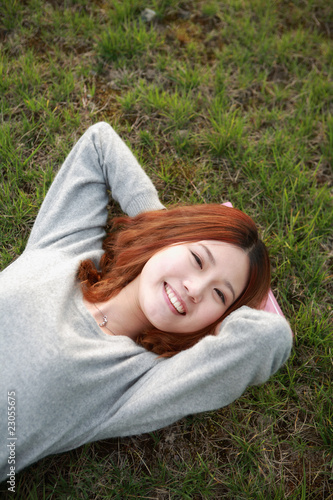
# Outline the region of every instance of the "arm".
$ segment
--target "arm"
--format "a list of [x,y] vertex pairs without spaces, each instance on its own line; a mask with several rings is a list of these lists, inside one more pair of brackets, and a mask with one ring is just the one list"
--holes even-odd
[[292,344],[291,330],[285,319],[273,314],[255,310],[244,306],[230,315],[222,324],[218,336],[208,336],[193,347],[167,360],[162,360],[140,379],[124,396],[127,400],[119,402],[120,407],[116,415],[116,425],[120,435],[127,435],[129,427],[132,434],[146,432],[163,427],[189,414],[212,410],[226,406],[242,395],[248,386],[260,384],[268,380],[289,357]]
[[132,217],[143,211],[163,209],[163,205],[159,201],[156,190],[150,180],[126,145],[109,125],[105,123],[98,123],[88,129],[75,146],[70,153],[56,177],[43,203],[34,225],[29,239],[28,246],[41,248],[51,246],[66,249],[70,247],[72,251],[83,251],[88,245],[100,246],[105,235],[104,229],[107,219],[108,188],[111,190],[113,198],[120,203],[122,210]]

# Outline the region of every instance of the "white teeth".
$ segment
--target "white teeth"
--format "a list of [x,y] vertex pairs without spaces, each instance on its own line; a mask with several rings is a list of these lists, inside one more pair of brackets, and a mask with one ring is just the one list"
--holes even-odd
[[181,314],[184,314],[185,312],[185,311],[182,305],[179,301],[176,296],[171,289],[166,283],[165,285],[165,289],[167,294],[170,301],[178,312]]

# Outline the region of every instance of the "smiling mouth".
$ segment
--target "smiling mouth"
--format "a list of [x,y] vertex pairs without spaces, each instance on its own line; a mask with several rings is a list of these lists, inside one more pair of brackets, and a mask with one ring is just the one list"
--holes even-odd
[[167,283],[164,283],[164,287],[168,298],[173,307],[174,307],[179,314],[185,315],[186,313],[184,306],[181,303],[171,288]]

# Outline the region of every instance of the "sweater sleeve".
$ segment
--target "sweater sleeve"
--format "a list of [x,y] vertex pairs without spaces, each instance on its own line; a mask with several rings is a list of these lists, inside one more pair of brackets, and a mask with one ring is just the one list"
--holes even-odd
[[129,426],[133,434],[145,432],[163,427],[189,414],[221,408],[231,403],[243,394],[247,387],[265,382],[274,374],[289,357],[292,345],[292,333],[286,320],[274,314],[255,310],[244,306],[228,316],[222,324],[218,336],[207,336],[192,348],[166,360],[162,360],[135,384],[129,398],[122,402],[117,413],[117,427],[120,435],[127,435]]
[[40,248],[52,247],[77,252],[100,247],[105,234],[104,229],[107,219],[108,190],[111,190],[112,196],[120,205],[123,211],[129,215],[134,216],[143,211],[156,210],[164,208],[160,202],[155,188],[129,149],[108,123],[101,122],[89,128],[74,147],[56,176],[47,194],[37,217],[30,236],[27,247]]

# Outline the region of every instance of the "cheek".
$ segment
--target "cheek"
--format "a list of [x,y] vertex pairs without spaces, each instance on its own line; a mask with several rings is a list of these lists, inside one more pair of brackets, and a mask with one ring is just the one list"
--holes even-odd
[[221,307],[217,304],[211,304],[210,306],[206,305],[201,312],[200,317],[201,315],[201,320],[202,328],[210,325],[220,319],[220,318],[224,313],[226,309],[225,307]]
[[218,308],[218,310],[216,310],[212,313],[210,319],[210,323],[208,324],[211,324],[215,322],[220,319],[224,312],[225,312],[226,308],[222,309]]

